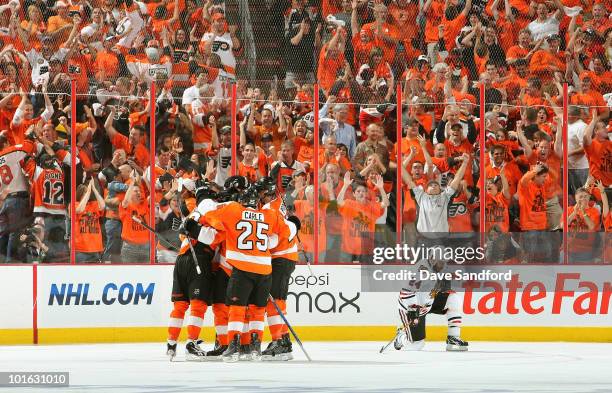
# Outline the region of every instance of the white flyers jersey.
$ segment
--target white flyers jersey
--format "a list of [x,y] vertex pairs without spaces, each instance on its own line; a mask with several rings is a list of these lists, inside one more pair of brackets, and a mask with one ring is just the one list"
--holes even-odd
[[202,37],[201,42],[204,43],[211,41],[214,36],[214,41],[211,49],[213,53],[219,55],[221,62],[228,74],[233,79],[235,76],[236,60],[233,51],[233,43],[230,34],[227,32],[220,36],[215,36],[214,33],[208,32]]
[[22,170],[21,163],[28,155],[27,149],[26,151],[23,145],[15,145],[7,148],[0,152],[0,192],[3,192],[7,188],[9,193],[28,191],[29,189],[29,182]]
[[214,89],[215,98],[221,98],[226,99],[230,97],[231,93],[230,89],[232,84],[235,80],[234,76],[222,69],[220,69],[217,76],[211,83]]
[[150,83],[157,80],[164,79],[170,79],[172,72],[172,64],[169,58],[165,57],[161,57],[160,63],[156,64],[151,63],[144,59],[129,55],[126,58],[127,67],[131,74],[139,78],[142,78]]

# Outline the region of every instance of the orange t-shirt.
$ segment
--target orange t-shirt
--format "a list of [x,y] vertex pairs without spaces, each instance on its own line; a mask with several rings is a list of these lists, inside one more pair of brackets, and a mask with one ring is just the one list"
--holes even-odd
[[[570,223],[568,223],[568,243],[570,251],[588,252],[594,248],[596,237],[595,233],[600,229],[600,214],[598,209],[594,207],[589,207],[585,210],[584,214],[589,217],[591,221],[595,223],[595,227],[590,231],[582,214],[577,214],[574,220]],[[567,218],[575,211],[575,206],[569,206],[567,214]],[[562,220],[566,219],[562,216]]]
[[545,193],[546,194],[545,186],[538,186],[531,180],[523,182],[524,176],[518,187],[520,214],[520,222],[522,231],[535,230],[544,230],[547,228],[546,205]]
[[119,207],[119,217],[122,223],[122,232],[121,236],[123,240],[132,243],[141,244],[145,244],[149,242],[149,231],[142,225],[135,221],[132,217],[137,216],[140,220],[149,225],[149,203],[145,200],[138,205],[130,204],[125,208],[121,205]]
[[355,70],[358,70],[361,66],[369,61],[369,56],[372,48],[377,47],[376,40],[372,40],[367,42],[363,42],[358,34],[352,38],[352,42],[354,54],[354,64]]
[[[562,193],[562,189],[560,184],[561,166],[561,159],[551,152],[548,157],[545,163],[548,167],[549,170],[547,179],[545,185],[546,192],[544,198],[549,199]],[[537,150],[529,157],[529,163],[534,166],[539,160]]]
[[95,59],[93,63],[93,69],[96,75],[100,77],[101,80],[111,79],[117,76],[119,72],[119,62],[117,58],[117,54],[115,53],[104,50],[97,53]]
[[111,142],[114,147],[118,149],[124,149],[129,158],[133,156],[135,161],[141,168],[145,168],[149,163],[149,151],[144,144],[141,143],[135,146],[129,143],[129,138],[117,132],[113,138]]
[[504,232],[509,232],[509,208],[510,200],[505,197],[500,191],[494,196],[487,194],[486,196],[485,219],[485,229],[487,233],[495,224]]
[[[362,29],[374,36],[377,42],[376,46],[381,48],[383,51],[383,58],[382,63],[387,62],[391,64],[395,57],[396,49],[396,45],[392,43],[383,40],[383,39],[376,36],[377,32],[376,22],[372,22],[362,26]],[[382,28],[383,34],[397,40],[400,38],[400,34],[398,30],[395,26],[388,23],[383,23]]]
[[612,141],[607,140],[600,142],[599,140],[593,139],[591,145],[587,146],[585,144],[584,149],[589,161],[590,173],[594,178],[602,181],[605,186],[609,186],[612,185]]
[[336,77],[338,70],[343,68],[345,63],[345,58],[343,53],[339,53],[334,59],[325,55],[329,44],[325,44],[321,49],[319,57],[319,64],[317,74],[320,86],[324,91],[328,92],[331,88],[336,80]]
[[375,203],[367,202],[363,204],[353,200],[345,200],[343,206],[339,206],[339,212],[343,219],[342,224],[342,251],[354,255],[366,255],[372,253],[374,245],[375,221],[382,215],[384,211],[379,203]]
[[[314,218],[314,206],[306,200],[297,200],[293,203],[297,214],[295,215],[301,220],[300,237],[304,251],[312,253],[314,249],[314,233],[315,229]],[[326,250],[326,234],[323,214],[320,213],[318,219],[318,223],[317,227],[319,240],[318,245],[318,251]]]
[[426,13],[425,38],[425,43],[433,43],[438,41],[438,26],[442,23],[444,12],[445,0],[433,0],[430,7]]
[[75,232],[75,251],[80,252],[92,253],[95,252],[102,252],[104,248],[102,240],[102,234],[100,222],[103,212],[100,208],[97,201],[92,201],[87,203],[84,212],[76,214],[76,219],[77,229]]
[[512,46],[507,50],[506,57],[509,60],[514,60],[527,58],[526,57],[529,52],[529,49],[525,48],[522,48],[522,47],[518,45],[513,45],[515,46]]
[[[517,165],[513,162],[506,162],[503,168],[504,174],[508,182],[510,195],[516,194],[517,190],[518,184],[523,175]],[[486,179],[491,179],[501,174],[502,169],[498,167],[494,167],[489,164],[486,167],[485,173],[486,175]]]
[[[415,200],[410,190],[407,186],[404,186],[404,193],[403,197],[404,205],[402,217],[402,221],[404,224],[407,223],[416,222],[417,216],[417,205]],[[424,176],[419,179],[413,179],[413,181],[417,187],[422,186],[424,190],[427,184],[427,180]]]

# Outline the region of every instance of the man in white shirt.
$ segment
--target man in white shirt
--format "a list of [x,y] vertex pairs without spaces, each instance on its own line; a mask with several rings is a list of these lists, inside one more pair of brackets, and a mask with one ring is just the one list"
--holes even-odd
[[573,105],[568,108],[568,193],[574,195],[577,189],[583,187],[589,174],[589,163],[584,150],[583,140],[585,131],[587,124],[581,119],[582,111],[580,107]]
[[200,98],[200,89],[206,85],[208,80],[208,73],[205,68],[199,67],[195,74],[197,79],[195,85],[188,88],[183,92],[182,100],[182,104],[189,114],[192,111],[190,110],[192,103]]
[[555,5],[558,9],[550,16],[547,3],[530,3],[533,5],[535,4],[537,18],[526,26],[531,33],[533,40],[536,41],[554,34],[559,34],[559,27],[561,19],[565,15],[563,5],[559,0],[554,0]]
[[226,20],[224,15],[220,13],[215,13],[212,17],[213,20],[211,28],[211,32],[204,34],[201,40],[201,47],[204,53],[215,53],[220,57],[223,68],[227,73],[230,78],[235,79],[236,75],[236,61],[234,53],[241,48],[241,44],[236,34],[237,27],[234,25],[229,25],[229,31],[226,31]]
[[448,214],[448,207],[450,200],[458,188],[470,161],[470,156],[464,153],[462,156],[462,163],[453,180],[446,189],[442,189],[439,183],[435,180],[430,180],[424,190],[422,186],[416,186],[408,172],[404,171],[403,176],[406,183],[413,193],[418,206],[417,223],[417,229],[423,240],[427,241],[428,245],[439,244],[441,240],[447,237],[449,233]]

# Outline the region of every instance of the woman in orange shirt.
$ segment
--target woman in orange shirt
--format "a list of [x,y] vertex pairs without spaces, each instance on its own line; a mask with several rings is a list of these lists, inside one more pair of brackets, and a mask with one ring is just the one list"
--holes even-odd
[[141,182],[141,177],[137,174],[133,185],[130,186],[119,208],[119,217],[122,223],[122,231],[121,235],[123,242],[121,253],[121,262],[126,263],[141,263],[149,261],[149,232],[141,223],[149,224],[149,205],[148,198],[144,198],[140,187],[138,186]]
[[79,202],[76,208],[76,218],[73,222],[76,226],[74,231],[75,241],[74,245],[76,253],[76,263],[100,262],[102,253],[104,249],[100,221],[105,209],[105,202],[97,188],[92,177],[87,186],[82,184],[77,187],[76,198]]

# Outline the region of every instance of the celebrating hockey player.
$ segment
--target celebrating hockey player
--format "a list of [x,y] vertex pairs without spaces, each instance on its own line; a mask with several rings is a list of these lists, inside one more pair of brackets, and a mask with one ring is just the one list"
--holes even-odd
[[[211,264],[218,241],[215,230],[211,228],[202,228],[197,222],[200,215],[216,208],[216,203],[212,200],[217,194],[208,186],[198,182],[195,192],[198,204],[192,216],[187,217],[181,231],[188,236],[183,235],[183,241],[174,267],[172,295],[173,309],[171,313],[168,333],[167,354],[171,361],[176,355],[177,342],[183,322],[185,312],[190,308],[190,319],[187,327],[188,339],[186,346],[186,359],[190,361],[200,361],[206,359],[206,352],[199,347],[199,336],[204,316],[210,302],[213,281]],[[198,260],[194,261],[193,253]],[[208,231],[208,236],[205,235],[204,231]]]
[[459,295],[450,289],[449,280],[419,280],[419,271],[424,270],[437,273],[442,271],[446,266],[446,262],[443,258],[444,247],[438,246],[427,250],[429,259],[421,260],[416,266],[417,279],[409,282],[407,286],[400,291],[398,302],[399,313],[403,326],[399,328],[394,343],[395,349],[399,350],[403,348],[410,350],[419,350],[423,348],[426,336],[425,331],[427,314],[438,314],[447,316],[448,328],[446,351],[467,351],[469,344],[460,338],[460,329],[462,321],[461,308],[461,299]]
[[[286,316],[286,303],[290,278],[298,261],[297,234],[300,229],[300,220],[295,216],[290,216],[284,221],[289,232],[281,235],[277,246],[271,250],[272,258],[272,283],[270,293],[282,312]],[[268,324],[272,340],[268,347],[262,353],[262,361],[285,361],[293,359],[291,342],[287,327],[271,300],[269,300],[266,309]],[[264,209],[272,209],[278,211],[283,217],[288,214],[282,197],[277,196],[276,182],[270,177],[263,177],[256,184],[263,194]]]
[[264,326],[264,314],[272,281],[272,273],[270,250],[278,244],[278,237],[285,223],[279,213],[272,209],[261,210],[258,189],[250,187],[239,195],[239,203],[231,202],[220,206],[216,209],[205,214],[202,218],[207,225],[225,233],[226,261],[233,267],[227,289],[227,302],[229,306],[228,333],[229,346],[221,356],[225,362],[234,362],[240,359],[240,338],[248,305],[249,311],[249,326],[251,338],[250,349],[255,360],[261,358],[261,342]]

